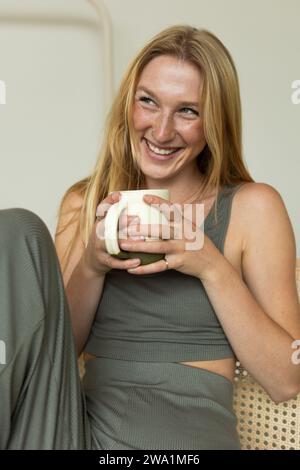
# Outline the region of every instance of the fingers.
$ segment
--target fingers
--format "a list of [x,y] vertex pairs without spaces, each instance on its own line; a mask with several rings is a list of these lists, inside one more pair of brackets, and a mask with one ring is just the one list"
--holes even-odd
[[[121,195],[122,194],[118,191],[111,193],[104,199],[101,202],[97,207],[96,214],[97,219],[96,224],[96,234],[97,238],[101,240],[101,245],[96,249],[100,249],[101,253],[101,261],[99,257],[99,262],[106,267],[108,272],[111,269],[121,269],[126,270],[134,268],[138,266],[142,261],[138,258],[119,259],[115,256],[111,255],[107,253],[105,245],[103,244],[104,236],[104,225],[103,220],[106,216],[107,212],[112,205],[120,201]],[[138,223],[140,219],[137,216],[133,215],[128,216],[122,213],[119,219],[119,223],[122,228],[133,223]]]
[[170,250],[170,244],[174,240],[168,241],[158,240],[150,241],[152,240],[146,241],[148,240],[144,241],[129,239],[125,240],[121,240],[119,245],[122,250],[133,252],[156,253],[166,253],[167,250]]
[[119,232],[120,238],[126,238],[126,236],[134,237],[138,237],[138,236],[152,239],[156,239],[169,240],[174,238],[175,234],[175,227],[171,224],[159,224],[137,225],[134,223],[128,227],[127,232],[125,228]]
[[166,271],[167,267],[166,266],[166,262],[164,259],[150,264],[137,266],[129,269],[128,272],[132,274],[140,275],[157,273],[159,272]]
[[101,202],[97,207],[96,212],[96,216],[98,220],[102,220],[105,217],[108,210],[111,206],[113,204],[119,201],[122,194],[118,191],[110,193],[105,199],[104,198]]
[[141,264],[141,260],[139,258],[127,259],[120,259],[107,253],[107,255],[105,259],[105,265],[111,269],[117,269],[124,270],[131,269],[137,267]]
[[119,219],[119,230],[123,230],[124,229],[128,226],[130,226],[134,224],[138,224],[140,220],[140,219],[138,216],[134,215],[128,215],[123,211],[120,216]]
[[182,216],[182,205],[178,203],[174,203],[165,199],[159,197],[154,195],[145,195],[143,198],[144,201],[150,205],[156,208],[171,222],[177,222],[181,220]]
[[[97,207],[96,212],[96,216],[99,222],[106,216],[107,212],[111,206],[120,200],[121,195],[122,194],[118,191],[110,193]],[[133,222],[137,224],[140,220],[137,215],[127,215],[123,210],[119,219],[119,228],[122,229],[128,225],[131,225]]]

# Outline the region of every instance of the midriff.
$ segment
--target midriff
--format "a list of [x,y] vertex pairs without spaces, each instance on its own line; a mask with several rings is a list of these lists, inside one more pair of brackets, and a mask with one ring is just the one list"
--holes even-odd
[[[234,358],[225,358],[225,359],[205,361],[180,362],[178,363],[185,365],[205,369],[223,376],[229,380],[233,382],[234,378],[235,362]],[[84,361],[86,362],[90,360],[96,359],[96,356],[85,352],[84,355]]]
[[[225,359],[220,359],[213,361],[203,361],[181,362],[178,363],[181,364],[194,367],[198,367],[200,369],[205,369],[211,372],[221,375],[232,382],[233,382],[234,377],[235,361],[233,357],[229,357]],[[98,357],[85,352],[83,356],[85,362],[90,361]]]
[[225,358],[225,359],[205,361],[179,362],[182,364],[191,366],[208,370],[223,376],[229,380],[233,382],[234,380],[235,362],[235,358]]

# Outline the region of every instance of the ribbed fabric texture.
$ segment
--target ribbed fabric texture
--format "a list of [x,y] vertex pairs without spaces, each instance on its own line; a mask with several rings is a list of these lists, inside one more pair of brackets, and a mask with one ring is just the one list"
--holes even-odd
[[87,362],[83,383],[92,429],[93,448],[100,449],[120,450],[147,449],[200,450],[241,449],[236,429],[237,422],[232,406],[233,384],[223,376],[198,368],[175,363],[161,362],[142,362],[119,360],[101,357]]
[[[135,276],[124,270],[111,270],[106,276],[102,297],[99,303],[94,322],[85,350],[89,353],[101,357],[139,361],[167,361],[212,360],[235,356],[204,288],[202,282],[197,278],[171,269],[160,273],[139,276]],[[204,222],[204,232],[222,253],[230,216],[233,195],[240,185],[223,187],[217,202],[217,220],[215,220],[214,204]]]
[[78,372],[76,351],[60,267],[51,236],[45,224],[37,215],[25,209],[16,208],[0,210],[0,339],[6,343],[6,364],[0,364],[0,449],[12,450],[45,449],[85,449],[91,446],[89,427]]

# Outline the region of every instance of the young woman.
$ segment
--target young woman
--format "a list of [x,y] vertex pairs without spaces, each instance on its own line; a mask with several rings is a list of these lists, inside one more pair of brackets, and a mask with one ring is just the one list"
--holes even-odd
[[[236,357],[276,403],[297,396],[300,388],[300,369],[291,361],[293,340],[300,338],[300,320],[295,278],[295,241],[290,221],[281,196],[272,186],[253,181],[243,162],[241,136],[241,108],[237,73],[229,52],[212,33],[187,26],[174,26],[163,31],[146,44],[131,64],[121,84],[108,118],[105,137],[99,159],[91,176],[73,185],[66,193],[61,204],[55,242],[63,276],[47,229],[36,215],[21,209],[0,211],[2,260],[0,272],[3,316],[1,324],[9,361],[1,370],[0,391],[2,399],[0,448],[189,449],[240,449],[232,403],[234,368]],[[198,232],[204,234],[204,245],[195,251],[186,249],[186,239],[173,237],[176,227],[173,217],[169,217],[170,237],[152,241],[133,238],[137,234],[145,236],[150,228],[124,216],[120,221],[120,233],[130,225],[130,238],[119,243],[125,251],[165,253],[165,259],[141,266],[138,259],[118,259],[106,253],[104,240],[96,234],[103,232],[105,208],[120,199],[119,190],[142,189],[164,188],[170,191],[169,205],[192,203],[194,210],[189,221]],[[78,377],[75,347],[79,356],[83,351],[87,360],[82,393]],[[198,204],[204,204],[204,224],[196,227],[195,216]],[[148,204],[166,203],[164,199],[154,198]]]

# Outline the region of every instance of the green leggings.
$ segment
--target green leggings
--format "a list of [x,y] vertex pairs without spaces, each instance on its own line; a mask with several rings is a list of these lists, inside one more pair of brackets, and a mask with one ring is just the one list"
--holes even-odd
[[221,375],[176,363],[149,363],[100,358],[88,362],[83,384],[80,382],[74,341],[60,267],[51,236],[46,226],[38,216],[25,209],[0,210],[0,339],[1,343],[0,372],[0,449],[200,449],[239,449],[240,445],[236,429],[236,419],[232,406],[233,384]]
[[6,344],[6,364],[0,365],[0,449],[86,449],[90,444],[89,426],[86,419],[85,406],[79,378],[75,348],[60,268],[51,236],[46,226],[37,215],[24,209],[8,209],[0,211],[0,302],[1,307],[0,328],[0,339]]

